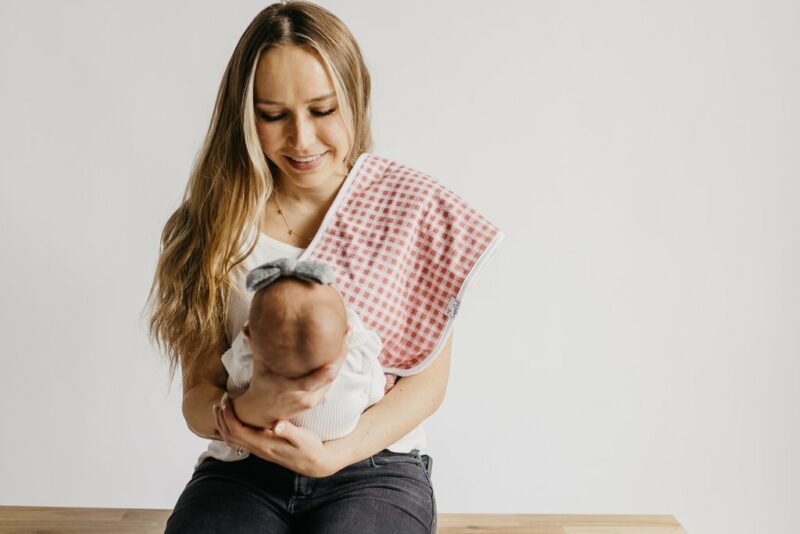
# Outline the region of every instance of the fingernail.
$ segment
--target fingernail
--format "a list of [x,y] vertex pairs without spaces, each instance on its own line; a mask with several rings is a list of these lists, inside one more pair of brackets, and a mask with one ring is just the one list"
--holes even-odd
[[281,422],[276,425],[274,429],[275,434],[279,434],[278,435],[282,434],[285,429],[285,423]]

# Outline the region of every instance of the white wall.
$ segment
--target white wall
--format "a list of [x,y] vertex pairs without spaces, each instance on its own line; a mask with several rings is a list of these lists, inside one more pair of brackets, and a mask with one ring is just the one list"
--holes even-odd
[[[441,512],[674,514],[692,534],[793,533],[800,494],[800,362],[799,142],[800,134],[799,4],[791,2],[653,1],[562,2],[324,2],[348,24],[359,40],[374,78],[375,153],[405,162],[442,180],[504,229],[508,237],[467,298],[456,329],[453,372],[446,402],[428,424]],[[156,261],[160,229],[177,204],[208,121],[218,82],[235,43],[261,2],[50,2],[0,2],[0,221],[2,362],[0,468],[0,504],[171,508],[204,444],[187,429],[181,417],[178,382],[168,391],[165,367],[145,336],[140,314]]]

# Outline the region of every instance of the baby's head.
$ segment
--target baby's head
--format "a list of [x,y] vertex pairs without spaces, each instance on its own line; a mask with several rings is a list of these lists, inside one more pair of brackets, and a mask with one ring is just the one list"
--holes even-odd
[[254,365],[257,360],[273,373],[292,378],[301,377],[325,365],[338,362],[347,352],[346,340],[348,325],[344,301],[340,292],[332,285],[303,280],[289,276],[284,276],[258,289],[252,299],[248,321],[243,328],[253,353]]

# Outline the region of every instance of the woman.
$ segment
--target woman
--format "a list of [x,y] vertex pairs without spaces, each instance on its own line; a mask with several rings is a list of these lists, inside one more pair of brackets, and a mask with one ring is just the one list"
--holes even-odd
[[183,381],[183,414],[192,432],[249,453],[245,460],[229,462],[206,456],[196,467],[167,524],[167,532],[434,532],[437,517],[427,460],[418,453],[425,441],[418,425],[438,408],[444,397],[449,371],[453,332],[417,373],[402,377],[382,400],[365,411],[353,433],[328,443],[286,421],[288,417],[321,402],[336,372],[326,367],[296,381],[271,376],[258,397],[274,400],[262,407],[266,419],[279,421],[271,430],[243,426],[235,416],[236,402],[254,402],[245,395],[232,400],[226,393],[226,376],[220,357],[243,322],[248,300],[242,292],[244,268],[282,255],[298,257],[313,240],[346,179],[371,145],[369,116],[370,78],[356,41],[342,22],[327,10],[309,2],[292,1],[271,5],[258,14],[243,34],[224,73],[206,140],[193,170],[183,203],[169,219],[162,235],[162,251],[150,297],[154,302],[150,334],[168,351],[171,375],[180,365]]

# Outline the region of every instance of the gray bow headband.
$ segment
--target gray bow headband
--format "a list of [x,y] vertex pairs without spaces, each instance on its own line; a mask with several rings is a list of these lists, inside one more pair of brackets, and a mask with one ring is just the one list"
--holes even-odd
[[270,284],[281,277],[292,277],[321,284],[332,284],[335,280],[335,275],[330,266],[325,263],[311,260],[300,261],[290,258],[282,258],[261,265],[251,270],[246,277],[246,286],[249,291],[254,292]]

